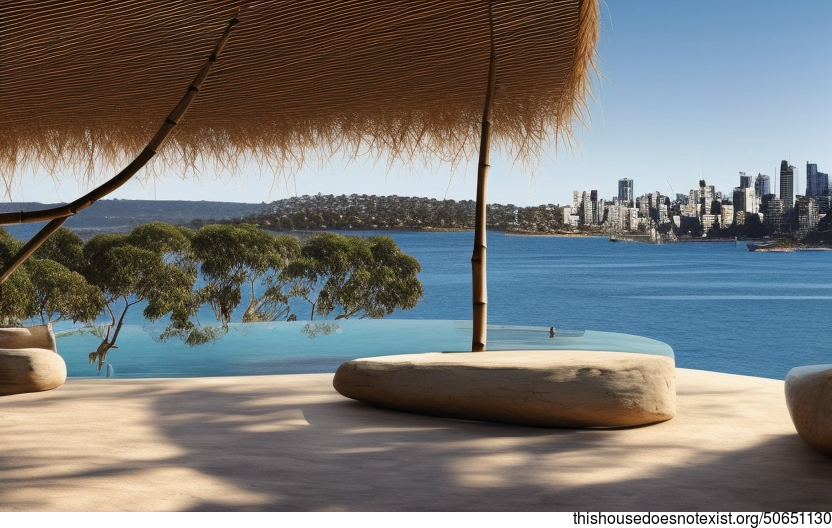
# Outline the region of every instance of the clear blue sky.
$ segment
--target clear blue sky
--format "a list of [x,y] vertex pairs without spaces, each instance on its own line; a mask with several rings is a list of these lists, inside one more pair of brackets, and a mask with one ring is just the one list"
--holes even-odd
[[[633,178],[636,195],[657,190],[665,195],[697,187],[700,176],[726,193],[739,183],[738,172],[773,174],[783,158],[798,167],[799,193],[805,192],[805,162],[817,163],[821,172],[832,173],[832,2],[826,0],[769,1],[765,0],[607,0],[602,6],[602,25],[598,65],[602,77],[595,84],[595,101],[590,105],[590,126],[576,128],[576,148],[552,150],[534,174],[494,155],[487,201],[523,205],[570,202],[572,190],[598,190],[601,197],[614,197],[619,178]],[[254,171],[222,184],[205,171],[198,183],[170,173],[155,181],[129,184],[110,196],[125,199],[167,199],[212,200],[260,203],[303,194],[369,194],[474,199],[476,170],[474,162],[453,172],[448,166],[402,168],[369,161],[346,164],[336,158],[322,168],[312,166],[289,180],[274,180],[269,172]],[[85,189],[68,182],[59,187],[47,177],[23,176],[24,183],[14,190],[13,201],[71,201]]]

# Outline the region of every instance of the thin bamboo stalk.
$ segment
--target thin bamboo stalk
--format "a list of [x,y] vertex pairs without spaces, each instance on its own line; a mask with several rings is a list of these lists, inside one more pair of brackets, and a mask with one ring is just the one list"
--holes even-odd
[[487,289],[486,266],[486,204],[487,178],[490,167],[489,158],[491,139],[493,97],[496,81],[496,56],[494,40],[494,28],[491,1],[488,5],[489,12],[490,52],[488,82],[482,120],[478,167],[477,184],[474,246],[472,258],[473,321],[472,352],[486,351],[487,339]]
[[9,264],[5,266],[0,274],[0,284],[3,284],[16,269],[26,260],[61,226],[68,217],[61,217],[52,220],[45,226],[20,249]]
[[58,207],[35,211],[0,214],[0,225],[16,224],[52,220],[37,233],[4,267],[0,273],[0,285],[47,240],[60,226],[65,220],[116,190],[133,177],[156,153],[183,117],[190,105],[196,97],[202,85],[227,42],[233,28],[239,21],[236,17],[229,21],[223,33],[216,43],[212,52],[189,86],[185,94],[171,112],[145,147],[129,165],[108,181],[72,202]]

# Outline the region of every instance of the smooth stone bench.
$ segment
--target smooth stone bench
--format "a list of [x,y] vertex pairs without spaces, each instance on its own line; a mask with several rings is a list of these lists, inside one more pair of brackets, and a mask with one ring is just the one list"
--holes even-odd
[[342,364],[336,372],[333,382],[334,388],[344,396],[381,407],[446,417],[550,427],[613,427],[642,425],[669,420],[676,414],[675,365],[672,355],[574,350],[519,350],[457,353],[427,353],[356,359]]
[[816,365],[797,367],[790,370],[785,380],[785,393],[787,406],[792,420],[800,437],[814,449],[832,457],[832,363]]
[[37,326],[25,328],[0,328],[0,396],[49,390],[59,387],[65,382],[67,374],[66,364],[61,356],[57,353],[54,335],[48,326]]

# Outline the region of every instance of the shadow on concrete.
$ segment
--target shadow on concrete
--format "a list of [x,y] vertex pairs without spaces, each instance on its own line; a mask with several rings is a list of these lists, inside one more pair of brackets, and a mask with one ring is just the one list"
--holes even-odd
[[[701,511],[812,510],[832,505],[832,462],[806,447],[796,434],[769,436],[744,449],[725,452],[711,446],[670,443],[672,435],[663,434],[672,424],[628,430],[553,430],[435,418],[379,409],[345,399],[317,403],[281,404],[281,392],[277,387],[272,402],[244,395],[231,399],[215,392],[182,392],[157,398],[156,409],[160,430],[187,452],[175,462],[231,481],[238,486],[256,490],[271,498],[255,508],[270,510],[556,510]],[[235,508],[218,497],[204,498],[193,510],[226,510]],[[241,425],[234,421],[240,415],[247,418]]]
[[0,510],[52,510],[59,509],[236,511],[346,510],[513,511],[798,511],[827,510],[832,502],[832,460],[816,453],[783,426],[783,415],[771,411],[772,403],[755,407],[740,398],[758,398],[744,389],[708,388],[680,390],[680,413],[671,421],[647,427],[611,430],[555,430],[435,418],[375,408],[339,397],[326,376],[302,379],[294,376],[276,376],[258,380],[237,377],[235,382],[134,380],[118,383],[80,384],[51,393],[17,396],[0,401],[0,421],[4,432],[0,452]]

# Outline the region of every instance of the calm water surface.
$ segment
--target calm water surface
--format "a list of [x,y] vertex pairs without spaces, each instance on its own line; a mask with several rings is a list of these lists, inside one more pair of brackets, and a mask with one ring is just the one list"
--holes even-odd
[[[832,363],[832,251],[811,251],[784,253],[752,253],[741,243],[686,243],[659,245],[619,242],[614,244],[603,238],[512,237],[494,233],[488,239],[489,320],[494,323],[557,326],[636,334],[664,341],[676,350],[677,366],[783,379],[790,368],[801,364]],[[468,269],[452,264],[451,259],[470,258],[470,247],[451,250],[455,244],[443,243],[443,250],[429,249],[422,262],[442,264],[437,275],[424,274],[429,297],[410,317],[444,307],[461,314],[469,309]],[[404,234],[396,237],[401,246],[419,257],[420,235]],[[472,245],[472,235],[465,233],[436,235],[461,246]]]
[[[652,338],[669,344],[675,351],[677,366],[782,379],[793,366],[816,363],[832,363],[832,252],[752,253],[741,243],[686,243],[659,245],[620,242],[612,244],[603,238],[522,237],[488,233],[488,307],[490,324],[548,327],[627,333]],[[389,232],[403,250],[415,256],[422,265],[421,280],[425,289],[424,299],[415,309],[392,314],[393,319],[439,319],[462,320],[471,318],[470,260],[474,233],[429,233]],[[118,369],[117,356],[129,354],[130,336],[125,334],[118,351],[111,352],[111,359]],[[141,325],[140,310],[134,309],[132,322]],[[234,349],[223,353],[232,356]]]

